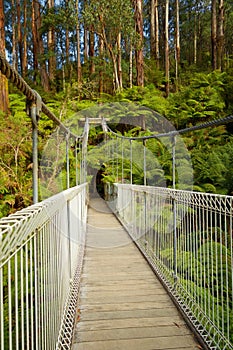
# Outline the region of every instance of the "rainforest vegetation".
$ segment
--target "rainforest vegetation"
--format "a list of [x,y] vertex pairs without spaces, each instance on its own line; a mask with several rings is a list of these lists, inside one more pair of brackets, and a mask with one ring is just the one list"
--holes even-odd
[[[233,0],[46,0],[0,0],[0,52],[31,87],[36,90],[53,113],[64,123],[69,122],[73,115],[94,116],[97,107],[114,104],[124,120],[124,107],[126,103],[142,107],[159,114],[171,123],[177,130],[228,116],[233,113]],[[26,97],[0,72],[0,218],[32,204],[32,122],[26,111]],[[216,127],[212,127],[183,134],[182,138],[191,159],[193,171],[193,189],[197,191],[233,195],[233,123]],[[215,261],[213,271],[217,281],[220,274],[226,276],[225,291],[232,282],[232,270],[218,264],[224,252],[230,267],[232,262],[232,247],[228,248],[220,234],[222,228],[216,222],[213,254],[217,258],[201,259],[205,251],[210,251],[208,244],[209,232],[194,232],[190,234],[190,243],[200,235],[197,245],[199,257],[192,256],[192,252],[187,250],[187,270],[190,258],[199,266],[204,261],[202,268],[209,275],[210,262]],[[172,186],[172,171],[171,158],[164,147],[155,140],[149,140],[146,147],[157,160],[159,169],[155,171],[148,166],[147,179],[149,185],[160,185],[159,171],[164,171],[167,186]],[[229,287],[230,306],[225,301],[219,306],[215,300],[218,290],[217,283],[211,291],[207,282],[203,282],[200,275],[200,280],[184,280],[183,284],[189,284],[198,295],[205,295],[221,313],[224,320],[226,310],[232,309],[232,291]],[[42,113],[39,122],[39,162],[43,157],[45,146],[57,126]],[[146,134],[143,128],[130,127],[118,118],[119,123],[112,125],[114,130],[128,136]],[[88,149],[92,149],[105,138],[99,128],[91,128]],[[106,163],[101,174],[103,180],[112,182],[116,180],[112,163]],[[4,316],[7,320],[8,305],[7,266],[3,272],[4,288]],[[70,185],[75,184],[75,167],[74,148],[71,144],[70,155]],[[133,181],[137,184],[144,184],[143,170],[133,165]],[[130,182],[129,162],[126,155],[124,162],[125,182]],[[172,260],[171,251],[165,250],[160,253],[166,261]],[[53,186],[46,191],[48,196],[54,193],[53,172],[49,180]],[[232,233],[229,229],[226,236],[228,241],[232,242]],[[39,169],[39,176],[43,180],[43,169]],[[90,161],[97,156],[90,153]],[[145,111],[144,120],[147,126],[147,116]],[[183,253],[178,252],[178,261]],[[60,165],[66,167],[63,159]],[[66,174],[62,173],[64,183]],[[190,218],[195,216],[191,211]]]
[[[68,1],[16,0],[6,1],[0,0],[0,27],[1,43],[0,51],[33,89],[38,91],[49,108],[64,122],[74,114],[93,106],[107,103],[126,102],[144,106],[159,113],[167,119],[178,129],[230,115],[233,109],[233,43],[232,30],[233,6],[230,0],[208,0],[200,1],[178,0],[112,0],[96,1],[74,0]],[[1,113],[0,148],[0,211],[2,217],[32,203],[32,170],[31,121],[27,114],[25,97],[1,73],[0,78],[1,95],[0,104]],[[194,170],[194,190],[204,191],[231,195],[233,190],[232,168],[233,156],[232,124],[210,128],[183,135],[183,139],[191,157]],[[41,156],[45,143],[54,130],[55,124],[42,114],[39,123],[39,155]],[[169,187],[171,183],[171,167],[167,163],[166,152],[151,145],[151,152],[157,152],[161,168],[166,170]],[[89,142],[92,146],[96,139],[96,130],[92,129]],[[138,172],[134,177],[137,183],[143,183],[143,176]],[[133,131],[124,129],[124,133],[132,135]]]

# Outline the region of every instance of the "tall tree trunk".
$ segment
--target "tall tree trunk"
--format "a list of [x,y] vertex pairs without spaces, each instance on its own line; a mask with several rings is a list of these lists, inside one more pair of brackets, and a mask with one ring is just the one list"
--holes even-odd
[[[107,51],[109,57],[112,61],[113,69],[113,81],[114,91],[120,91],[120,85],[118,71],[118,63],[119,65],[118,58],[118,46],[117,42],[113,48],[111,41],[109,43],[106,35],[105,22],[104,24],[103,19],[100,15],[101,28],[102,26],[101,31],[99,34],[102,38],[104,45]],[[119,36],[118,39],[119,41]]]
[[12,13],[12,65],[15,70],[17,70],[17,58],[16,41],[16,23],[15,2],[14,0],[11,1]]
[[178,73],[180,61],[180,33],[179,16],[179,0],[176,0],[176,33],[175,31],[176,37],[176,70],[176,82],[178,79]]
[[107,43],[107,42],[105,39],[104,42],[108,49],[109,54],[111,58],[113,66],[113,75],[114,81],[113,79],[114,91],[118,92],[119,90],[120,92],[120,87],[118,74],[117,57],[114,52],[113,48],[112,48],[111,44]]
[[18,0],[16,1],[17,17],[17,38],[18,48],[19,56],[20,72],[23,76],[23,69],[22,65],[23,59],[23,45],[22,36],[21,19],[21,13],[20,0]]
[[[56,70],[56,66],[55,47],[55,30],[53,25],[50,25],[48,31],[48,51],[49,55],[48,64],[48,71],[50,82],[53,83],[55,78]],[[53,12],[54,8],[54,0],[48,0],[48,7],[49,11]]]
[[193,61],[196,66],[197,60],[197,36],[198,38],[197,33],[197,16],[195,13],[194,22],[194,46]]
[[[41,23],[40,4],[38,0],[32,0],[32,25],[33,47],[33,55],[34,63],[33,61],[34,73],[34,79],[36,82],[36,75],[39,69],[39,71],[41,82],[41,84],[45,91],[49,91],[49,81],[44,58],[44,50],[42,36],[40,33]],[[39,61],[39,57],[40,55],[40,59]]]
[[151,0],[151,11],[150,24],[151,44],[151,57],[155,59],[156,65],[158,69],[159,67],[159,21],[158,4],[158,0]]
[[168,96],[170,92],[170,82],[169,84],[170,77],[170,73],[169,54],[169,0],[166,0],[165,7],[165,88],[166,96]]
[[139,37],[139,41],[135,53],[136,61],[137,81],[137,86],[144,86],[144,67],[143,46],[143,38],[144,40],[143,31],[143,1],[141,0],[134,0],[135,15],[135,19],[136,33],[137,33]]
[[[0,110],[5,113],[8,113],[9,109],[9,105],[8,88],[8,81],[6,77],[0,72]],[[0,53],[5,56],[5,37],[4,18],[4,4],[3,0],[0,0]]]
[[81,60],[80,43],[80,33],[79,16],[79,0],[77,0],[75,1],[76,11],[76,31],[77,49],[77,79],[78,83],[81,82],[81,73],[82,75],[81,68]]
[[122,66],[121,57],[122,59],[121,54],[122,56],[121,49],[121,32],[118,33],[117,42],[117,49],[118,53],[117,60],[118,71],[119,87],[120,92],[123,88],[122,73]]
[[150,15],[150,51],[151,57],[155,59],[156,58],[155,41],[155,0],[151,0]]
[[211,35],[212,53],[212,66],[213,70],[217,69],[217,21],[216,4],[216,0],[212,0],[211,15]]
[[90,67],[90,74],[93,74],[95,71],[95,67],[94,58],[95,54],[94,45],[94,31],[93,27],[90,28],[89,37],[89,51]]
[[155,51],[156,55],[155,56],[157,68],[159,68],[160,64],[160,60],[159,41],[159,19],[158,0],[155,0]]
[[218,22],[217,41],[217,69],[222,70],[223,70],[224,51],[224,0],[219,0],[218,15]]
[[27,51],[27,17],[28,19],[27,12],[27,0],[24,0],[24,16],[23,33],[23,57],[22,64],[23,76],[25,77],[27,73],[28,68]]
[[[88,62],[89,50],[88,42],[89,34],[87,27],[86,29],[86,25],[84,22],[84,63]],[[84,11],[87,5],[87,0],[83,0],[84,6]]]
[[89,33],[88,31],[85,27],[84,30],[84,63],[88,62],[89,54],[89,41],[88,43]]
[[[70,59],[69,61],[70,51],[70,47],[69,32],[68,25],[66,26],[65,37],[65,44],[66,58],[66,62],[68,68],[69,64]],[[68,13],[69,0],[65,0],[65,5]]]
[[43,88],[45,91],[49,91],[50,89],[49,79],[47,71],[46,64],[44,56],[44,45],[42,35],[40,32],[42,20],[41,17],[40,8],[40,4],[39,1],[37,5],[38,7],[38,16],[37,20],[38,36],[38,43],[40,59],[39,64],[39,71],[41,80],[41,84]]
[[32,0],[32,30],[33,48],[33,78],[36,83],[36,78],[38,70],[38,64],[39,66],[38,59],[38,48],[37,35],[38,37],[37,30],[37,25],[36,20],[37,16],[36,9],[36,0]]
[[133,52],[132,43],[130,39],[130,45],[129,60],[129,85],[131,89],[133,86]]
[[66,63],[68,67],[69,64],[69,60],[70,46],[69,35],[69,31],[70,30],[66,29],[65,42],[65,48],[66,56],[65,54],[66,58]]
[[102,37],[100,35],[99,38],[99,54],[101,62],[100,66],[99,79],[99,93],[102,94],[103,92],[103,68],[104,62],[103,58],[104,46],[104,42]]

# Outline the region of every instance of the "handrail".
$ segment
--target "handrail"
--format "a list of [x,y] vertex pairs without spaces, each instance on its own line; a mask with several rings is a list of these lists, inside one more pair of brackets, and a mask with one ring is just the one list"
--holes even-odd
[[72,339],[79,285],[85,242],[87,203],[87,184],[83,184],[60,193],[42,202],[33,205],[7,217],[0,219],[0,349],[29,349],[40,350],[69,349]]

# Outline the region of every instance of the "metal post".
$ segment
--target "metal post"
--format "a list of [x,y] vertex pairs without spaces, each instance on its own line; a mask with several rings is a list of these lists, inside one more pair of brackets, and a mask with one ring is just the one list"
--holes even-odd
[[132,139],[130,139],[130,183],[132,186],[133,181],[132,166]]
[[116,181],[118,184],[119,180],[119,173],[118,164],[119,166],[118,157],[119,147],[118,138],[116,140]]
[[122,155],[121,153],[122,161],[122,170],[121,168],[122,172],[122,181],[121,181],[123,185],[124,181],[124,149],[123,138],[121,142],[122,149],[121,150]]
[[[172,200],[173,208],[173,264],[174,284],[176,287],[177,279],[177,217],[176,212],[177,214],[176,205],[176,201],[175,194],[174,192]],[[175,150],[176,146],[176,136],[173,136],[172,139],[172,170],[173,186],[174,191],[176,187],[176,154]]]
[[75,142],[75,166],[76,182],[76,187],[78,184],[78,165],[77,154],[78,140],[76,137]]
[[[112,153],[111,157],[112,161],[111,163],[112,165],[112,174],[113,178],[115,179],[115,165],[114,150],[114,138],[111,139],[112,143],[111,151]],[[114,182],[116,181],[114,179]]]
[[71,221],[70,223],[71,217],[70,218],[71,213],[70,206],[70,201],[67,201],[67,227],[68,243],[67,241],[68,247],[68,253],[69,269],[69,278],[71,278],[72,274],[72,265],[71,248]]
[[33,151],[32,149],[33,167],[33,202],[34,204],[38,202],[38,125],[37,120],[36,105],[32,105],[30,109],[30,113],[32,121],[32,145]]
[[143,147],[144,145],[143,152],[143,164],[144,180],[144,186],[146,186],[147,185],[146,172],[147,171],[146,166],[146,140],[143,140]]
[[70,179],[69,164],[69,134],[67,134],[66,137],[66,179],[67,189],[71,188],[70,187]]
[[176,187],[176,136],[173,136],[172,139],[172,173],[173,189],[177,188]]
[[34,204],[38,202],[38,123],[40,115],[42,108],[42,100],[40,95],[36,92],[35,91],[36,96],[36,100],[34,101],[27,101],[27,111],[32,121],[32,147],[33,169],[33,202]]
[[83,140],[82,155],[83,173],[83,182],[86,182],[87,176],[87,147],[89,132],[89,120],[86,116],[86,119],[84,129]]
[[144,198],[144,225],[145,241],[145,251],[149,250],[148,249],[148,237],[147,222],[147,193],[145,192],[143,192]]
[[83,146],[82,148],[83,143],[83,139],[81,139],[79,143],[79,152],[80,158],[79,156],[80,162],[80,167],[79,176],[79,180],[80,184],[84,183],[82,181],[82,158]]

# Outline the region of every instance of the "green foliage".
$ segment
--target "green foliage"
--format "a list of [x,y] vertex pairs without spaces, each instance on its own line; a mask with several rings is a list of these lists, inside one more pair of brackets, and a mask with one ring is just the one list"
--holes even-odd
[[148,59],[145,58],[145,76],[146,86],[150,85],[154,86],[159,89],[164,89],[164,72],[161,70],[157,68],[156,62],[152,58]]
[[[178,234],[178,243],[176,253],[176,264],[178,280],[178,288],[185,293],[183,298],[189,300],[197,301],[197,302],[204,311],[208,307],[209,316],[218,327],[224,331],[230,324],[230,329],[233,330],[233,315],[231,311],[233,310],[232,297],[232,260],[230,243],[230,236],[225,237],[221,229],[217,227],[211,227],[208,232],[201,233],[196,231],[193,237],[189,239],[190,247],[185,246],[182,250],[182,242],[187,240]],[[159,256],[163,263],[169,270],[173,268],[174,260],[173,241],[172,243],[173,235],[172,234],[165,236],[163,232],[168,232],[166,226],[162,228],[163,238],[160,244],[161,250]],[[164,210],[161,214],[165,225],[169,216]],[[155,239],[159,242],[160,231],[155,226],[155,233],[159,236]],[[194,306],[193,311],[198,319],[200,315]],[[197,237],[205,237],[202,242]],[[231,341],[233,340],[232,333],[230,332]],[[166,278],[173,278],[169,274]],[[215,237],[212,236],[215,231]],[[170,213],[172,216],[172,209]]]
[[105,0],[100,2],[96,1],[92,1],[90,4],[86,5],[83,11],[83,20],[86,25],[92,25],[96,33],[102,33],[103,27],[107,29],[105,35],[109,36],[107,41],[113,45],[117,38],[117,34],[121,31],[123,35],[133,35],[134,31],[133,30],[133,14],[131,5],[130,1],[111,0],[111,2]]
[[[226,110],[227,114],[232,114],[233,112],[233,69],[231,68],[229,68],[226,72],[225,76],[224,77],[224,98],[226,106]],[[232,14],[232,24],[233,22],[233,12]]]
[[163,94],[152,84],[150,84],[144,88],[140,87],[134,86],[130,89],[126,89],[122,92],[117,95],[115,99],[118,101],[124,102],[128,102],[133,101],[139,103],[139,104],[159,113],[162,115],[166,115],[168,113],[169,109],[169,104],[168,100],[164,98]]
[[15,94],[10,96],[10,100],[12,100],[11,109],[12,115],[7,116],[0,115],[1,130],[0,133],[0,195],[1,216],[5,216],[10,212],[17,210],[27,205],[31,204],[32,189],[31,166],[32,168],[31,151],[31,126],[28,118],[25,112],[25,98],[20,95]]
[[192,157],[194,172],[195,183],[201,187],[203,192],[204,191],[213,193],[232,194],[233,188],[233,182],[232,169],[233,165],[232,160],[233,155],[232,151],[233,145],[233,141],[231,137],[226,140],[224,145],[217,143],[217,139],[215,139],[216,145],[212,145],[211,149],[207,152],[203,152],[203,148],[195,148],[192,152]]
[[[162,74],[148,62],[148,69],[154,69],[154,81],[144,88],[134,86],[132,89],[126,89],[115,96],[103,93],[97,100],[97,95],[92,95],[88,93],[92,88],[83,82],[82,88],[75,81],[66,86],[66,91],[51,95],[44,95],[43,99],[47,102],[50,109],[73,130],[81,134],[81,130],[77,125],[77,119],[88,117],[95,117],[100,114],[113,121],[112,128],[116,131],[128,136],[145,135],[154,131],[156,126],[161,124],[154,110],[165,116],[178,127],[182,127],[219,117],[224,115],[224,110],[231,110],[231,76],[224,73],[216,72],[207,74],[194,72],[187,77],[185,86],[184,84],[177,93],[171,94],[167,100],[161,91]],[[1,215],[4,215],[31,202],[32,163],[31,158],[31,125],[29,117],[25,113],[25,97],[14,92],[10,96],[12,116],[7,117],[1,116],[2,127],[0,140],[1,154]],[[225,127],[221,126],[216,128],[197,131],[189,135],[184,135],[184,141],[191,156],[194,173],[194,190],[216,193],[232,194],[233,189],[232,162],[233,156],[232,151],[231,128],[228,132]],[[148,140],[146,144],[147,152],[147,184],[155,185],[164,184],[164,178],[167,186],[172,186],[172,173],[171,152],[164,144],[155,140]],[[42,114],[40,119],[39,126],[40,137],[39,148],[40,156],[44,151],[44,145],[56,125]],[[133,160],[133,180],[139,184],[144,184],[143,163],[143,155],[134,147],[136,162]],[[176,152],[176,161],[182,171],[179,175],[182,179],[189,176],[188,171],[188,159],[184,158],[177,145]],[[90,135],[90,149],[103,141],[103,135],[93,128]],[[130,174],[129,151],[126,151],[123,162],[125,181],[130,181]],[[120,174],[122,170],[120,164],[121,155],[119,155],[119,165],[109,164],[109,169],[106,168],[104,176],[112,176],[113,172]],[[100,148],[95,155],[90,154],[90,163],[94,164],[96,159],[100,156],[100,165],[104,163],[105,150]],[[142,114],[148,130],[142,131],[140,127],[143,119],[138,119],[138,114]],[[59,179],[59,183],[65,183],[65,174],[60,173],[63,180]],[[74,124],[72,120],[75,113],[79,113]],[[128,120],[135,120],[135,125],[128,125]],[[75,175],[72,168],[71,173],[71,183]],[[79,95],[80,87],[84,91]],[[64,166],[63,160],[60,166]]]
[[195,125],[202,122],[222,117],[224,116],[225,101],[224,98],[224,85],[225,73],[215,72],[209,73],[211,74],[196,73],[188,86],[182,87],[180,91],[170,95],[169,100],[171,107],[169,113],[169,117],[175,124],[178,129],[183,128],[190,124]]

